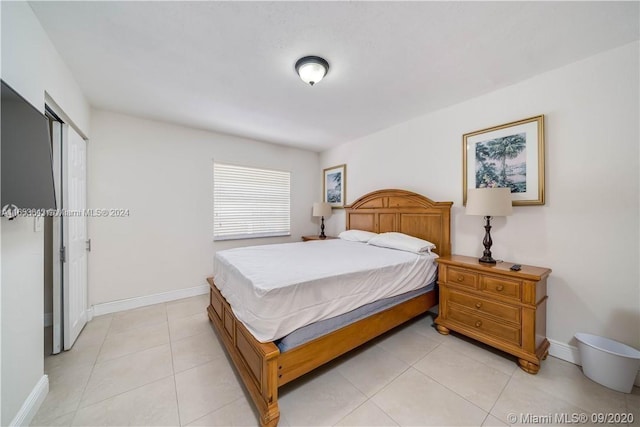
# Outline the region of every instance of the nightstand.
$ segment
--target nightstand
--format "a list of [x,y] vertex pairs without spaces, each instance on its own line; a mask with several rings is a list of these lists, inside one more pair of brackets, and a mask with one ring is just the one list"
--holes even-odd
[[302,239],[305,243],[306,241],[319,240],[324,240],[337,239],[337,237],[329,236],[327,236],[323,239],[321,238],[317,235],[310,235],[306,236],[302,236]]
[[546,335],[547,278],[552,271],[546,268],[523,265],[520,271],[509,270],[513,263],[484,264],[479,262],[478,258],[456,255],[438,257],[439,315],[435,322],[440,333],[446,335],[452,330],[516,356],[520,367],[529,374],[536,374],[540,367],[540,362],[548,356],[549,344]]

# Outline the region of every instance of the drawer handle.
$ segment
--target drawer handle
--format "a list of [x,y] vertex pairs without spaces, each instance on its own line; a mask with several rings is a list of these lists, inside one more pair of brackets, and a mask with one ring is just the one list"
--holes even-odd
[[502,285],[498,285],[496,288],[497,291],[502,291],[504,288],[504,286]]
[[477,302],[475,305],[476,308],[479,309],[481,308],[482,304],[481,302]]
[[464,280],[464,276],[462,275],[458,275],[457,280],[457,281],[462,282]]
[[482,321],[478,320],[479,321],[476,321],[475,325],[476,327],[480,327],[482,325]]

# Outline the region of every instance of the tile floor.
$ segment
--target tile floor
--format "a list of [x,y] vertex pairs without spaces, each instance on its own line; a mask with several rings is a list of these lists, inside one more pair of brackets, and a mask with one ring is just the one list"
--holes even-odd
[[[533,376],[520,371],[511,357],[455,335],[443,336],[434,331],[432,316],[423,316],[383,336],[350,354],[280,389],[281,426],[333,425],[346,426],[499,426],[524,423],[510,420],[510,414],[591,413],[602,412],[635,413],[635,425],[640,425],[640,391],[637,387],[630,395],[612,391],[593,382],[583,376],[579,367],[552,357],[544,361],[539,375]],[[50,392],[31,425],[66,426],[110,426],[133,425],[158,426],[257,426],[257,417],[241,384],[205,315],[206,295],[94,318],[85,328],[71,351],[45,358],[45,372],[49,375]]]

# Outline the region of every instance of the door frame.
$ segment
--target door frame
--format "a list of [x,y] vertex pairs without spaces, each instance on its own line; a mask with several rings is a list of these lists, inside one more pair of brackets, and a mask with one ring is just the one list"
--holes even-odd
[[[64,307],[62,290],[63,270],[61,255],[63,229],[62,231],[63,223],[62,218],[58,215],[54,215],[52,219],[52,251],[53,287],[52,291],[53,307],[53,339],[52,354],[57,354],[62,351],[64,324],[63,315]],[[49,105],[45,105],[45,115],[50,116],[49,120],[53,120],[52,137],[52,165],[54,180],[54,188],[56,204],[57,209],[61,209],[63,204],[62,195],[62,143],[65,138],[67,127],[65,123],[53,109]]]

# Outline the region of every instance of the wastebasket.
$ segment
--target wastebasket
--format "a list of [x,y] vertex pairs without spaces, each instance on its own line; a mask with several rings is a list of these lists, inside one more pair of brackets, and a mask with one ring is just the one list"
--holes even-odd
[[631,392],[640,364],[640,352],[634,348],[619,342],[603,337],[585,333],[577,333],[575,337],[577,341],[582,364],[583,372],[586,376],[594,381],[614,390],[626,393]]

